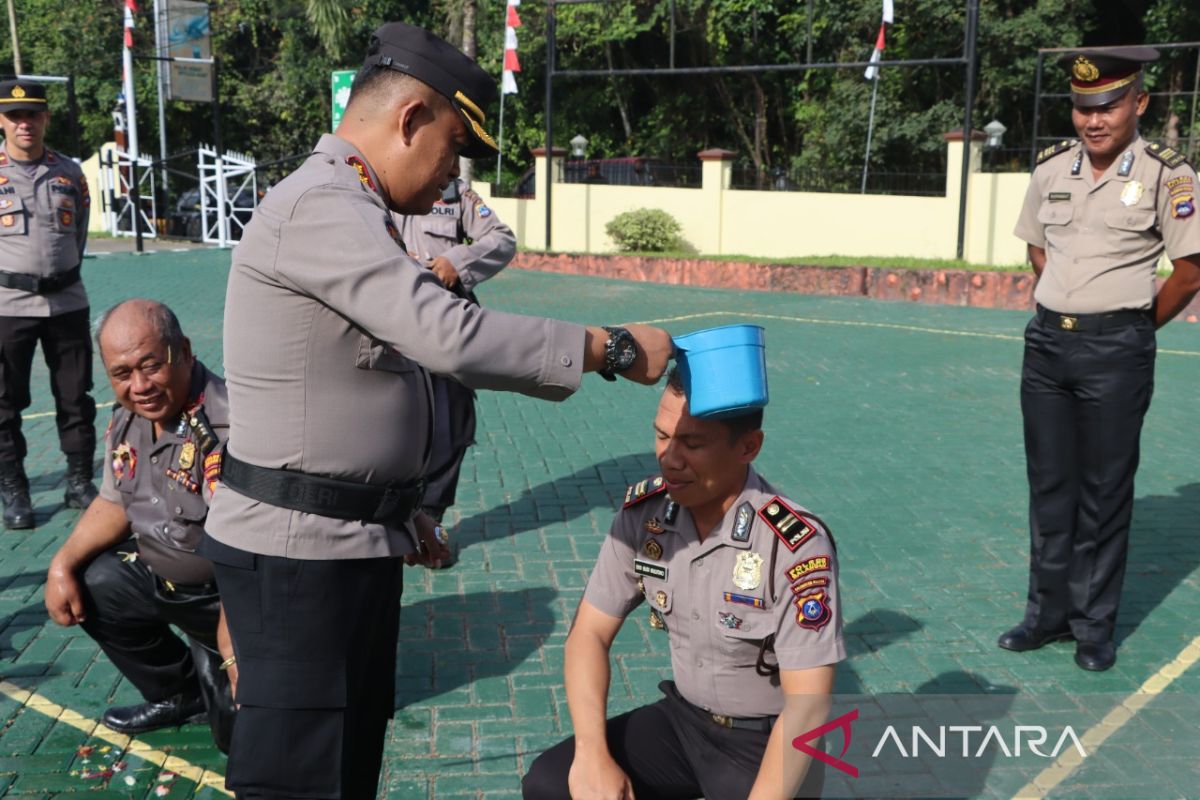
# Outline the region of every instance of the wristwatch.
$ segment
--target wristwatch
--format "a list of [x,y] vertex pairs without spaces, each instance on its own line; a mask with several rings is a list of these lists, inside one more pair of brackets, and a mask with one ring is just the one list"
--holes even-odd
[[626,328],[605,326],[604,330],[610,335],[605,344],[605,367],[598,373],[605,379],[609,381],[616,381],[615,373],[625,372],[636,360],[638,351],[636,342],[630,332]]

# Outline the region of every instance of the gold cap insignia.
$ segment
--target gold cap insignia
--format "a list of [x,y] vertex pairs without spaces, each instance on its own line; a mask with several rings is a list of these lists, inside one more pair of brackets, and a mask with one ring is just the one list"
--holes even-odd
[[1078,81],[1089,82],[1097,80],[1100,76],[1100,70],[1087,57],[1080,55],[1075,60],[1072,69],[1072,74]]
[[11,96],[17,98],[24,98],[26,94],[25,90],[21,86],[17,85],[12,89]]

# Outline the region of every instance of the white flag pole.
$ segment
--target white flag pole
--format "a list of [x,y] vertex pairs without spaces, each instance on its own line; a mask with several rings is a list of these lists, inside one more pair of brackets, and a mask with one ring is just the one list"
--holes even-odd
[[860,194],[865,194],[866,188],[873,132],[873,128],[880,71],[877,66],[874,76],[869,115],[868,130],[860,190]]

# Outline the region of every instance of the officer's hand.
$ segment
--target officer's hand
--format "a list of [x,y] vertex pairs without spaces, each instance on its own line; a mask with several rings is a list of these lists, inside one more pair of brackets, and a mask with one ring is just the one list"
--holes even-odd
[[84,604],[81,590],[78,580],[72,571],[52,566],[47,576],[44,594],[45,605],[51,619],[56,623],[63,626],[71,626],[85,621]]
[[574,800],[635,800],[633,788],[628,777],[614,760],[609,756],[605,758],[595,757],[575,758],[569,771],[568,782],[570,797]]
[[450,556],[449,548],[436,537],[436,521],[422,512],[417,514],[413,521],[417,535],[418,552],[404,556],[407,565],[419,564],[434,569],[440,568],[442,560]]
[[637,343],[638,355],[633,365],[620,374],[624,378],[642,384],[651,385],[657,382],[666,371],[670,360],[674,352],[674,347],[671,337],[665,330],[642,324],[630,324],[624,326],[631,334]]
[[460,280],[459,274],[451,262],[442,256],[437,256],[430,264],[430,268],[437,276],[447,289],[452,289]]
[[220,607],[217,635],[217,645],[230,685],[231,697],[236,700],[236,691],[239,674],[231,635],[229,631],[223,604]]

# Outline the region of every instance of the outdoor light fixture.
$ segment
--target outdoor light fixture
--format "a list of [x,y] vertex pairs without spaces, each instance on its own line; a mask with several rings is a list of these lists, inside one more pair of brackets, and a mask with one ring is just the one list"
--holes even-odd
[[987,136],[986,147],[990,149],[997,149],[1001,147],[1002,143],[1002,138],[1007,129],[1006,126],[994,119],[983,128]]
[[581,134],[578,134],[569,141],[572,149],[572,155],[576,158],[582,158],[586,155],[586,150],[589,140]]

